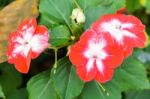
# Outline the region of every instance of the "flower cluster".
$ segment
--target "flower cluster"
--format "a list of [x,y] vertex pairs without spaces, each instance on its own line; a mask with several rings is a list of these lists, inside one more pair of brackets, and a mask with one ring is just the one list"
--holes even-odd
[[12,64],[15,64],[15,68],[20,72],[23,73],[27,73],[29,69],[31,59],[38,57],[41,52],[44,51],[45,48],[49,47],[50,44],[48,42],[49,38],[49,34],[48,29],[44,26],[38,26],[35,18],[31,18],[33,19],[27,19],[20,25],[16,31],[11,33],[9,39],[9,45],[7,54],[8,58],[8,62]]
[[92,24],[89,30],[86,31],[81,35],[80,40],[73,45],[72,46],[70,50],[69,56],[70,60],[75,66],[77,70],[77,73],[81,79],[85,81],[85,82],[90,81],[94,79],[101,83],[105,83],[111,79],[113,75],[114,69],[118,67],[126,57],[130,56],[134,47],[140,47],[138,48],[144,47],[146,42],[146,38],[144,34],[144,30],[145,28],[141,21],[135,17],[130,15],[118,14],[109,14],[103,16]]

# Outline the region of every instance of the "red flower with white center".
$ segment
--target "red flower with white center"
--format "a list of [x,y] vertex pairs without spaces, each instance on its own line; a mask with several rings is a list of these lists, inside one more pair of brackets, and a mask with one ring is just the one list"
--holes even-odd
[[87,30],[80,38],[80,39],[78,42],[71,46],[69,56],[70,60],[72,63],[77,69],[77,73],[82,80],[86,81],[90,81],[94,79],[102,83],[109,81],[112,77],[113,76],[114,68],[118,67],[122,62],[123,58],[124,58],[123,55],[122,51],[119,50],[115,45],[113,46],[109,46],[109,39],[106,37],[102,35],[95,33],[91,30]]
[[144,26],[141,22],[140,20],[135,17],[130,15],[118,14],[108,14],[110,15],[105,15],[100,18],[100,19],[95,22],[94,23],[90,28],[98,33],[102,33],[103,35],[107,35],[108,38],[109,36],[111,40],[112,38],[112,43],[109,44],[116,43],[124,52],[125,57],[129,56],[131,54],[134,47],[140,47],[140,48],[145,46],[146,40],[146,36],[144,34],[145,27]]
[[44,26],[38,26],[35,18],[31,18],[33,19],[27,19],[21,24],[16,32],[12,32],[10,35],[9,40],[9,45],[7,54],[8,58],[8,62],[12,64],[15,64],[15,68],[20,72],[23,73],[27,73],[29,69],[31,59],[33,59],[39,56],[40,53],[50,45],[48,42],[49,38],[49,34],[48,29]]

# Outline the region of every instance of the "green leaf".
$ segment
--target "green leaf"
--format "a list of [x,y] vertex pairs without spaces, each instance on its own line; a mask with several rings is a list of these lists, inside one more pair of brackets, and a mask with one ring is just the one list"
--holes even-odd
[[81,92],[84,84],[83,81],[80,80],[78,76],[77,76],[74,68],[70,62],[69,62],[68,58],[64,57],[66,58],[61,59],[58,63],[58,65],[56,73],[53,78],[54,80],[54,85],[57,92],[60,97],[60,99],[73,99],[78,96]]
[[7,98],[8,99],[28,99],[28,97],[27,90],[24,88],[20,89],[18,89],[11,93]]
[[70,18],[72,11],[72,0],[40,0],[39,7],[39,11],[41,14],[41,21],[43,21],[43,24],[48,25],[48,26],[51,25],[58,23],[64,23],[70,27],[69,22],[70,24]]
[[125,6],[125,1],[123,0],[116,0],[118,1],[114,0],[109,1],[111,0],[106,0],[104,1],[100,4],[98,6],[92,7],[86,10],[85,11],[86,20],[85,25],[85,29],[89,28],[91,24],[103,15],[108,14],[116,13],[116,11]]
[[102,3],[102,2],[109,1],[107,0],[76,0],[78,4],[79,4],[83,11],[87,10],[88,8],[96,6]]
[[66,43],[70,40],[70,32],[68,28],[64,25],[59,25],[61,26],[58,26],[52,29],[51,33],[50,31],[50,35],[51,37],[50,42],[52,45],[53,46],[57,46],[62,45]]
[[1,84],[0,87],[0,99],[5,99],[5,97]]
[[146,0],[146,5],[145,3],[146,7],[146,11],[149,15],[150,13],[150,0]]
[[104,92],[96,81],[91,81],[93,82],[86,83],[81,95],[80,94],[80,99],[121,99],[121,91],[114,86],[113,85],[112,83],[107,83],[109,84],[104,85],[104,87],[109,94],[108,96],[105,92]]
[[126,98],[124,99],[150,99],[150,90],[141,90],[139,91],[130,91],[126,93]]
[[90,26],[90,25],[100,17],[103,15],[113,13],[117,12],[116,11],[113,6],[109,5],[104,5],[106,6],[102,5],[99,5],[99,6],[88,9],[85,13],[86,18],[85,27],[87,30]]
[[126,0],[126,7],[128,11],[128,12],[132,12],[140,8],[141,6],[139,0]]
[[141,62],[137,59],[136,55],[133,54],[132,56],[126,59],[123,63],[120,68],[116,69],[115,74],[112,81],[111,82],[116,84],[116,87],[118,87],[123,91],[129,90],[142,89],[149,89],[150,87],[149,81],[147,77],[147,73],[145,68],[143,64],[141,64]]
[[54,89],[54,87],[52,83],[52,80],[50,78],[50,71],[48,70],[46,71],[45,71],[31,78],[27,84],[27,88],[29,95],[29,99],[58,99],[56,93]]
[[0,83],[2,86],[4,92],[6,96],[10,94],[12,94],[10,93],[16,89],[16,88],[20,86],[22,82],[22,78],[21,74],[14,69],[13,66],[5,62],[6,63],[1,63],[0,65],[0,69],[1,73],[0,76]]

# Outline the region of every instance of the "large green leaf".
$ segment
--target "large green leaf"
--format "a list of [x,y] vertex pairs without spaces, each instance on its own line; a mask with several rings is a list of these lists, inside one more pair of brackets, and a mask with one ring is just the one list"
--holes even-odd
[[120,68],[116,69],[115,74],[112,81],[111,82],[117,85],[115,86],[118,87],[123,91],[129,90],[142,89],[146,89],[150,88],[150,86],[149,81],[147,77],[147,73],[145,68],[143,64],[138,60],[135,54],[134,55],[126,59],[123,63]]
[[39,6],[39,10],[41,14],[41,19],[42,23],[49,26],[50,25],[52,25],[58,23],[64,23],[68,25],[70,28],[69,22],[70,24],[70,18],[72,10],[72,0],[40,0]]
[[50,78],[50,71],[48,70],[46,71],[45,71],[35,76],[30,79],[27,85],[27,89],[29,94],[29,99],[58,99],[52,83],[52,80]]
[[[81,96],[80,94],[80,99],[121,99],[121,91],[114,86],[113,85],[112,83],[111,83],[104,85],[105,90],[106,88],[107,93],[102,90],[102,89],[96,81],[91,81],[93,82],[90,82],[86,84],[85,85],[84,89],[83,90]],[[108,92],[109,95],[107,95]]]
[[76,74],[74,67],[72,66],[68,59],[69,58],[65,58],[61,59],[58,63],[58,67],[56,73],[53,77],[55,78],[53,78],[54,80],[54,85],[57,92],[60,97],[60,99],[73,99],[78,96],[81,92],[84,84],[79,78]]
[[2,86],[4,92],[6,96],[10,94],[11,94],[12,91],[16,90],[16,88],[20,86],[22,82],[22,78],[21,74],[14,69],[13,66],[5,62],[6,63],[1,63],[0,66],[0,72],[1,70],[0,79],[0,83]]
[[28,97],[27,90],[24,88],[20,89],[18,89],[11,93],[7,98],[8,99],[28,99]]
[[68,28],[64,25],[59,25],[61,26],[58,26],[52,29],[52,31],[50,33],[51,37],[50,42],[52,45],[53,46],[57,46],[62,45],[66,43],[70,40],[70,32]]
[[102,3],[97,6],[89,8],[90,9],[85,10],[85,14],[86,18],[85,27],[86,29],[89,28],[92,23],[96,20],[103,15],[107,14],[116,13],[116,11],[125,6],[125,1],[123,0],[104,0]]
[[78,4],[79,4],[83,11],[87,10],[88,8],[96,6],[102,3],[102,2],[109,1],[107,0],[76,0]]
[[130,91],[126,93],[126,98],[124,99],[150,99],[150,90],[141,90],[139,91]]

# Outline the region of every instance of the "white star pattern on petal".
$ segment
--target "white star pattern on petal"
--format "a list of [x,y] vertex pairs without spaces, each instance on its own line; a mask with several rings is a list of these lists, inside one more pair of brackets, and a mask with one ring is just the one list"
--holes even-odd
[[117,40],[118,42],[123,43],[122,40],[123,42],[123,37],[125,36],[133,38],[136,38],[136,35],[133,35],[135,34],[129,31],[125,30],[125,28],[129,28],[129,29],[133,27],[134,25],[135,24],[127,23],[122,23],[118,20],[116,19],[114,19],[108,22],[105,22],[101,24],[100,28],[102,32],[109,32],[111,36]]
[[99,71],[103,73],[104,67],[103,66],[102,59],[105,59],[107,56],[106,52],[104,50],[105,45],[106,47],[106,42],[103,40],[90,40],[89,42],[88,49],[86,50],[84,54],[86,58],[87,57],[89,59],[87,63],[87,67],[86,65],[87,69],[87,74],[93,67],[95,63]]

